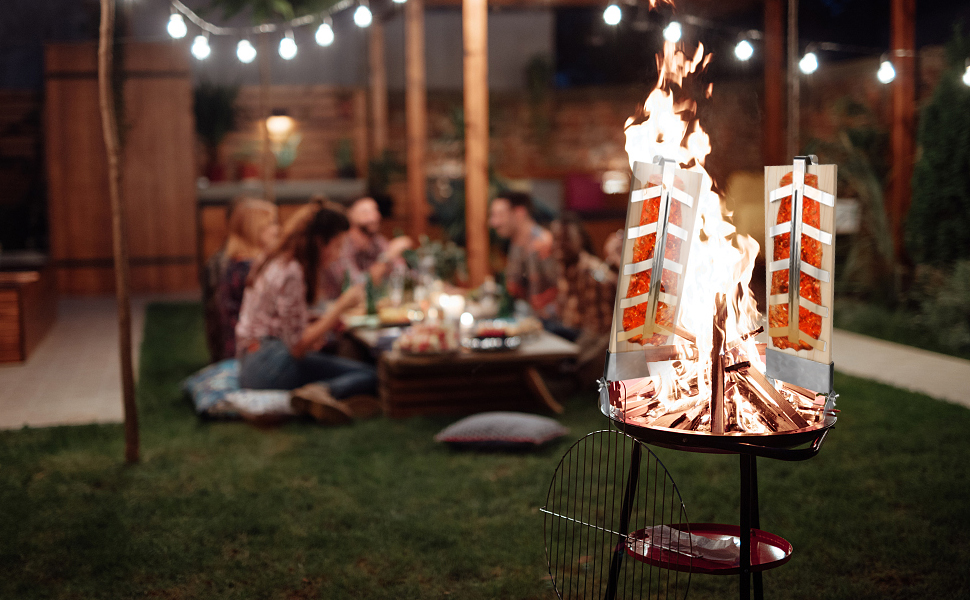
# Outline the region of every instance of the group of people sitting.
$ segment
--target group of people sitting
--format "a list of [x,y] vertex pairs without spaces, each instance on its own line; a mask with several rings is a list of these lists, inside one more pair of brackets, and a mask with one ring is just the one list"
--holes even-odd
[[[374,366],[324,351],[325,342],[341,327],[341,316],[365,301],[365,281],[380,283],[413,242],[405,235],[388,241],[380,232],[381,216],[375,201],[364,196],[345,207],[320,199],[311,200],[281,226],[276,205],[251,197],[235,201],[229,215],[227,244],[208,262],[203,279],[208,344],[213,360],[238,358],[240,387],[253,389],[304,390],[299,396],[314,399],[303,406],[316,417],[351,416],[353,403],[376,396],[377,377]],[[607,262],[596,257],[580,219],[568,214],[552,224],[551,231],[538,226],[533,216],[531,198],[524,193],[506,193],[493,201],[490,211],[490,226],[510,243],[504,283],[512,296],[526,301],[548,329],[578,343],[585,354],[593,356],[605,350],[612,316],[620,245],[612,240],[607,243]]]

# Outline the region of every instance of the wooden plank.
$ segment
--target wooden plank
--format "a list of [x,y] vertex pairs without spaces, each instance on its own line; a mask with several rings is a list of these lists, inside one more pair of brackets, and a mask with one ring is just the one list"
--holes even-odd
[[427,148],[427,125],[428,121],[424,13],[424,0],[412,0],[405,5],[406,100],[407,196],[408,232],[415,239],[427,233],[427,166],[426,162]]
[[466,246],[470,285],[475,288],[481,285],[489,271],[488,261],[489,243],[487,218],[488,204],[488,162],[489,140],[487,37],[487,23],[488,17],[486,0],[463,0],[462,7],[464,51],[464,81],[465,139]]
[[[823,315],[819,342],[824,343],[824,348],[809,350],[779,349],[769,342],[769,347],[776,351],[812,360],[827,365],[831,363],[832,320],[834,292],[834,242],[834,230],[835,208],[820,203],[820,230],[833,234],[832,244],[822,244],[821,269],[829,273],[829,282],[820,281],[820,293],[822,304],[827,310],[827,315]],[[770,192],[780,186],[779,182],[785,174],[792,172],[792,165],[765,167],[765,208],[766,212],[765,227],[765,248],[766,264],[770,265],[773,259],[774,243],[769,234],[770,227],[776,225],[781,201],[769,202]],[[835,165],[810,165],[805,173],[817,175],[819,189],[835,196],[837,169]],[[770,312],[771,285],[772,271],[766,267],[766,287]]]
[[0,289],[0,363],[9,362],[17,362],[23,360],[22,353],[21,318],[18,292],[14,289]]
[[23,346],[23,359],[25,360],[30,356],[52,327],[57,315],[57,302],[58,298],[55,275],[52,268],[48,267],[38,273],[39,277],[36,281],[25,285],[22,290],[22,299],[23,315],[22,324]]

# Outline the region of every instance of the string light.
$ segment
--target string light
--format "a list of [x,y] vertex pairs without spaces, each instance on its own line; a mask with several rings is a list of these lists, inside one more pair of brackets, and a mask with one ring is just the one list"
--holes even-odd
[[892,62],[888,60],[887,56],[883,55],[881,58],[880,65],[876,75],[878,80],[883,84],[887,84],[893,81],[896,76],[896,72]]
[[407,2],[407,0],[394,0],[392,1],[396,4],[403,4]]
[[315,34],[315,40],[318,45],[325,47],[329,46],[334,42],[335,37],[331,22],[329,17],[325,17],[324,22],[320,24]]
[[366,2],[362,2],[355,11],[353,15],[354,22],[358,27],[365,28],[369,26],[372,22],[372,14]]
[[970,86],[970,59],[965,60],[966,69],[962,77],[962,80],[965,85]]
[[167,26],[167,31],[172,38],[177,39],[181,39],[187,35],[187,26],[182,15],[174,11],[170,16]]
[[194,39],[190,51],[197,60],[204,60],[210,56],[211,50],[207,34],[199,34]]
[[291,60],[296,56],[298,49],[293,34],[292,30],[287,30],[287,31],[280,41],[278,50],[280,57],[286,60]]
[[805,74],[809,74],[813,73],[817,70],[819,65],[817,56],[813,51],[808,51],[799,62],[799,69]]
[[677,21],[671,21],[663,31],[663,36],[666,41],[674,43],[679,42],[682,36],[682,25]]
[[739,41],[734,50],[735,55],[738,60],[745,61],[749,60],[754,55],[754,49],[751,43],[746,38]]
[[240,61],[247,64],[252,62],[256,57],[257,53],[256,49],[248,39],[243,39],[238,42],[236,51],[237,57]]
[[622,18],[622,11],[617,4],[611,4],[603,11],[603,19],[606,24],[613,26],[615,26],[619,24]]

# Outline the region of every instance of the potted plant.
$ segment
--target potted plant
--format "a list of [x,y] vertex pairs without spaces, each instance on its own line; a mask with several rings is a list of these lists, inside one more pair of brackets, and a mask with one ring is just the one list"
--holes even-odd
[[211,181],[222,181],[227,179],[226,168],[219,159],[219,146],[227,134],[235,128],[236,122],[235,100],[238,94],[238,87],[221,85],[204,82],[194,89],[194,110],[196,131],[205,146],[207,158],[205,175]]

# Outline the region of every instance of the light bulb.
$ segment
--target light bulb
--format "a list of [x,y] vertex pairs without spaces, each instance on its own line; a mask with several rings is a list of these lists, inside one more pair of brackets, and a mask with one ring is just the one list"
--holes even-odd
[[278,51],[281,58],[285,60],[291,60],[296,56],[298,49],[295,41],[293,37],[292,31],[287,31],[283,38],[281,38]]
[[365,5],[358,6],[353,15],[354,21],[356,25],[362,28],[368,27],[372,21],[372,14],[369,8]]
[[407,0],[393,0],[394,3],[399,4],[403,4],[407,2]]
[[746,39],[738,42],[735,48],[734,52],[737,58],[742,61],[748,61],[753,55],[754,49],[750,42]]
[[244,63],[251,63],[256,58],[257,52],[255,48],[248,39],[242,39],[237,45],[236,53],[239,60]]
[[613,26],[618,25],[622,18],[622,12],[619,6],[615,4],[611,4],[603,11],[603,20],[609,25]]
[[318,27],[315,35],[315,39],[317,44],[324,47],[329,46],[334,42],[335,36],[332,27],[329,23],[325,22]]
[[816,71],[819,65],[817,57],[814,52],[807,52],[799,62],[799,67],[802,72],[806,74],[810,74]]
[[666,41],[674,43],[680,41],[682,34],[682,25],[677,21],[671,21],[663,31],[663,36]]
[[187,27],[182,15],[178,13],[172,13],[167,26],[167,31],[172,38],[176,39],[180,39],[186,36],[187,32]]
[[877,78],[881,83],[886,84],[890,83],[895,79],[896,73],[893,64],[888,60],[883,60],[877,72]]
[[211,50],[208,39],[205,35],[197,35],[194,39],[190,51],[194,57],[199,60],[203,60],[210,56]]
[[965,72],[962,77],[962,80],[965,85],[970,86],[970,65],[968,65]]

